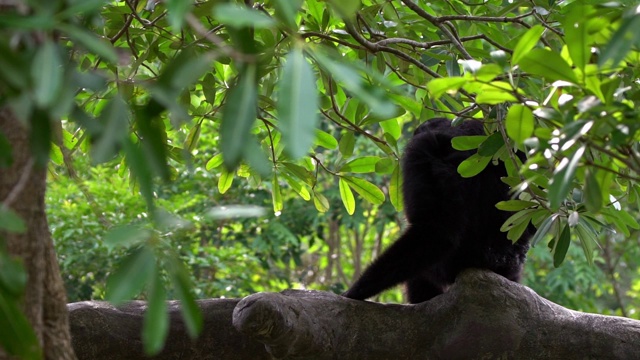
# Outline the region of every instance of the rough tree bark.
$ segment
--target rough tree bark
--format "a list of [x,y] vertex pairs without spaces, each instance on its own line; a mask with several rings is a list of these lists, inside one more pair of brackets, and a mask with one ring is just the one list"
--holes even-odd
[[[569,310],[540,297],[527,287],[509,281],[493,273],[479,270],[469,270],[461,275],[447,293],[421,304],[413,305],[397,305],[355,301],[324,292],[290,290],[282,293],[258,293],[239,300],[204,300],[200,302],[205,320],[205,331],[196,342],[190,341],[180,320],[176,303],[171,304],[171,330],[166,347],[156,359],[475,359],[640,359],[640,321],[624,318],[582,313]],[[143,359],[140,336],[145,303],[135,302],[118,309],[99,301],[69,304],[74,347],[80,359]]]
[[[59,269],[45,213],[46,168],[36,165],[31,155],[28,132],[7,107],[0,109],[0,131],[8,140],[12,148],[13,162],[10,168],[0,168],[0,202],[14,211],[29,225],[24,234],[2,233],[2,237],[6,240],[8,252],[22,260],[28,275],[28,280],[23,309],[41,343],[46,358],[59,360],[76,359],[71,345],[66,304],[66,293]],[[6,357],[0,349],[0,359]]]

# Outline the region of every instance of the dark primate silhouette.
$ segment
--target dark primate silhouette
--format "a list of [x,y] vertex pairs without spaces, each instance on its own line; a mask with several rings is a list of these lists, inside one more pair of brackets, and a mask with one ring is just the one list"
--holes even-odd
[[503,164],[490,164],[479,174],[470,178],[462,178],[457,171],[458,165],[476,151],[459,151],[452,148],[451,138],[463,135],[484,135],[483,123],[476,121],[466,121],[458,126],[452,126],[449,120],[442,118],[434,118],[420,125],[407,146],[402,160],[404,204],[408,227],[401,237],[370,265],[362,275],[343,296],[354,299],[364,300],[402,282],[406,283],[407,298],[410,303],[423,302],[443,293],[463,269],[470,268],[488,269],[513,281],[519,281],[533,229],[530,225],[521,238],[514,244],[500,228],[511,213],[499,210],[494,205],[500,201],[509,199],[509,187],[499,179],[507,174]]

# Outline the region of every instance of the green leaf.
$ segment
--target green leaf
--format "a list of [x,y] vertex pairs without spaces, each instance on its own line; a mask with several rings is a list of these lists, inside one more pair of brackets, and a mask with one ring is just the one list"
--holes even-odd
[[206,163],[205,168],[208,171],[218,167],[223,164],[223,157],[221,152],[213,157]]
[[544,27],[540,25],[535,25],[529,29],[526,33],[521,36],[514,50],[511,61],[513,65],[517,65],[523,57],[527,55],[536,45],[541,36],[544,31]]
[[507,135],[518,144],[523,144],[524,140],[532,136],[534,129],[534,119],[532,111],[526,106],[519,104],[514,104],[509,110],[506,117],[505,124]]
[[402,131],[401,127],[397,119],[391,119],[389,120],[381,121],[379,124],[384,131],[385,133],[390,135],[396,140],[400,138]]
[[339,150],[343,158],[347,158],[352,156],[355,146],[355,136],[353,132],[348,131],[341,136],[339,143]]
[[107,300],[117,305],[127,300],[138,294],[156,270],[156,261],[154,253],[148,247],[142,247],[129,254],[119,265],[115,272],[110,275],[107,281]]
[[563,230],[560,236],[556,240],[557,243],[554,247],[554,252],[553,256],[554,262],[554,267],[559,267],[564,260],[570,244],[571,235],[570,226],[566,223]]
[[273,4],[275,9],[275,16],[283,22],[289,29],[298,31],[298,28],[296,22],[296,16],[302,4],[303,0],[275,0]]
[[402,181],[402,174],[400,170],[400,165],[398,162],[395,167],[391,176],[389,188],[389,194],[390,200],[392,204],[397,211],[403,211],[403,195],[401,187]]
[[230,27],[238,29],[249,27],[257,29],[273,27],[276,23],[273,19],[261,12],[248,7],[232,3],[221,3],[214,8],[213,16],[218,21]]
[[323,195],[314,191],[313,194],[313,199],[314,205],[319,212],[323,213],[329,210],[330,206],[328,199]]
[[224,194],[231,186],[232,185],[235,174],[233,171],[227,171],[226,169],[222,169],[218,181],[218,189],[221,194]]
[[514,243],[518,241],[522,236],[525,230],[527,229],[532,216],[533,216],[533,212],[523,218],[510,229],[507,233],[507,238]]
[[148,240],[152,234],[148,229],[144,229],[137,226],[129,225],[125,225],[110,229],[104,238],[104,244],[111,248],[120,247],[129,247],[142,244]]
[[468,178],[472,177],[478,174],[483,170],[484,170],[491,160],[491,157],[485,157],[478,154],[474,154],[465,160],[458,166],[457,170],[459,174],[463,177]]
[[378,174],[391,174],[395,168],[398,162],[398,161],[390,157],[384,157],[386,158],[381,158],[375,165],[375,172]]
[[432,80],[427,83],[427,88],[434,98],[439,98],[445,93],[452,93],[456,92],[470,80],[462,77],[448,77],[446,78],[437,78]]
[[137,144],[132,143],[128,138],[123,143],[123,147],[125,151],[126,158],[126,162],[131,172],[132,176],[137,183],[149,209],[154,209],[154,202],[153,185],[151,169],[140,148]]
[[504,145],[504,140],[500,132],[496,132],[486,138],[478,147],[477,153],[482,156],[488,156],[493,157]]
[[639,44],[640,24],[640,16],[636,13],[628,18],[623,19],[620,25],[601,51],[598,61],[598,65],[600,68],[604,67],[607,62],[611,60],[612,66],[616,66],[619,62],[623,60],[633,46]]
[[272,195],[273,207],[274,213],[278,213],[282,211],[283,207],[283,202],[280,185],[278,180],[277,173],[274,172],[272,182]]
[[591,226],[581,217],[576,228],[576,232],[579,239],[584,253],[589,265],[593,266],[593,252],[594,246],[597,242],[596,239],[597,235]]
[[339,180],[339,189],[341,198],[346,210],[349,215],[353,215],[355,211],[355,199],[353,194],[347,182],[341,177]]
[[163,348],[165,340],[168,334],[169,326],[169,318],[167,310],[166,297],[166,292],[159,273],[155,271],[152,277],[152,281],[150,286],[147,307],[144,317],[142,336],[145,354],[149,356],[158,354]]
[[311,199],[311,195],[304,182],[295,179],[284,172],[280,174],[294,191],[302,198],[306,201],[308,201]]
[[26,227],[25,223],[19,215],[9,208],[4,205],[0,205],[0,229],[6,231],[16,233],[23,233],[26,231]]
[[315,86],[316,80],[310,65],[300,49],[294,49],[287,55],[279,83],[280,89],[278,97],[277,107],[285,152],[295,159],[307,154],[316,137],[315,131],[318,121],[317,111],[318,105],[318,93]]
[[180,302],[180,307],[185,326],[191,339],[196,339],[198,335],[201,331],[203,326],[203,320],[199,308],[191,291],[192,286],[188,272],[185,268],[183,263],[176,257],[170,257],[167,265],[176,297]]
[[331,150],[336,149],[338,146],[338,141],[330,134],[321,130],[316,129],[315,131],[316,137],[315,144]]
[[452,138],[451,143],[453,148],[457,150],[463,151],[468,150],[477,149],[481,143],[482,143],[489,137],[485,135],[473,135],[471,136],[459,136]]
[[235,169],[241,160],[245,144],[250,141],[251,129],[257,117],[257,87],[255,83],[256,69],[256,65],[250,64],[243,67],[237,83],[235,87],[229,90],[229,95],[224,107],[224,111],[220,128],[220,147],[224,156],[224,162],[227,169]]
[[342,18],[347,19],[353,17],[356,12],[360,9],[361,5],[360,0],[328,0],[329,4]]
[[375,205],[379,205],[383,203],[385,199],[384,193],[375,185],[366,180],[359,178],[349,176],[345,176],[340,179],[344,179],[349,185],[349,186],[365,199]]
[[115,156],[120,145],[127,136],[129,128],[129,112],[126,104],[118,95],[110,100],[99,115],[99,122],[103,125],[102,130],[98,135],[91,148],[92,161],[96,164],[100,164],[110,160]]
[[516,200],[508,200],[506,201],[502,201],[498,202],[495,206],[500,210],[507,211],[517,211],[528,208],[534,207],[538,205],[537,203],[532,201]]
[[554,222],[558,219],[558,215],[556,214],[552,214],[543,221],[538,228],[538,229],[533,237],[532,236],[531,243],[532,247],[534,246],[548,234]]
[[180,33],[185,17],[189,12],[193,6],[193,2],[189,1],[179,0],[165,0],[164,2],[166,6],[169,24],[171,27],[171,31],[175,34]]
[[569,65],[558,53],[545,49],[538,48],[532,50],[525,55],[520,62],[520,66],[524,72],[525,71],[533,75],[537,75],[545,78],[551,81],[556,81],[561,80],[570,82],[575,84],[579,84],[577,77],[572,69]]
[[44,108],[50,107],[58,97],[62,88],[64,71],[57,46],[51,41],[45,41],[37,50],[33,60],[31,71],[32,78],[34,85],[34,96],[36,104]]
[[476,103],[481,104],[487,104],[492,105],[501,104],[507,102],[515,102],[519,100],[512,94],[510,90],[504,89],[499,89],[495,88],[490,90],[484,90],[476,96]]
[[563,158],[559,165],[557,166],[553,176],[549,184],[548,195],[550,203],[550,207],[555,210],[559,208],[569,192],[580,160],[585,151],[585,146],[581,146],[572,156],[571,159],[567,158]]
[[575,2],[570,5],[570,10],[566,12],[566,17],[563,23],[563,28],[565,32],[564,40],[574,65],[583,71],[591,56],[590,48],[588,40],[587,21],[589,20],[587,8],[586,4],[579,2]]
[[602,193],[598,182],[596,176],[596,170],[592,169],[587,169],[583,191],[585,200],[584,202],[587,210],[593,213],[598,213],[602,207]]
[[43,359],[43,355],[39,346],[39,342],[31,325],[18,304],[22,302],[9,296],[0,290],[0,347],[8,353],[24,360],[38,360]]
[[341,167],[339,171],[341,172],[364,173],[370,173],[376,171],[376,165],[380,160],[380,158],[376,156],[365,156],[363,157],[357,158],[350,161]]
[[56,25],[58,29],[67,34],[72,41],[81,45],[90,53],[96,54],[112,64],[118,64],[118,56],[116,51],[112,44],[105,39],[98,37],[96,34],[81,27],[64,23],[57,23]]

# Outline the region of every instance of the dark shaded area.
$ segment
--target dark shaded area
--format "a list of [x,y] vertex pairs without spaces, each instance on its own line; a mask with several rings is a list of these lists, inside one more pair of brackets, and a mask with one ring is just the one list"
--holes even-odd
[[[488,271],[470,270],[462,273],[448,292],[427,302],[415,305],[382,304],[352,300],[329,293],[312,291],[286,291],[282,293],[257,293],[240,300],[204,300],[199,303],[205,318],[204,332],[196,342],[190,341],[179,318],[179,307],[171,302],[171,330],[165,350],[158,358],[169,359],[450,359],[498,358],[537,359],[640,359],[640,321],[624,318],[582,313],[566,309],[540,297],[528,288]],[[69,305],[74,348],[80,359],[143,359],[140,335],[144,302],[138,302],[116,309],[105,303],[84,302]]]

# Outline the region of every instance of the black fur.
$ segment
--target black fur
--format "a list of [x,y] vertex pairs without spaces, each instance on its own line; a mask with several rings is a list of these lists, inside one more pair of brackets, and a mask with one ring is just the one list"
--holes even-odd
[[455,280],[460,271],[467,268],[481,268],[491,270],[513,281],[519,281],[529,245],[530,228],[515,245],[506,238],[506,233],[500,231],[500,227],[511,214],[497,209],[495,203],[509,198],[508,187],[499,178],[506,175],[503,164],[494,165],[489,164],[484,171],[472,178],[462,178],[457,172],[458,165],[475,151],[457,151],[451,147],[451,138],[462,135],[484,135],[483,124],[477,121],[467,121],[456,127],[452,127],[447,119],[437,118],[427,121],[418,127],[405,150],[402,165],[404,178],[403,189],[406,217],[409,224],[403,235],[369,266],[360,278],[343,296],[363,300],[399,283],[406,282],[408,302],[413,303],[423,302],[443,293]]

